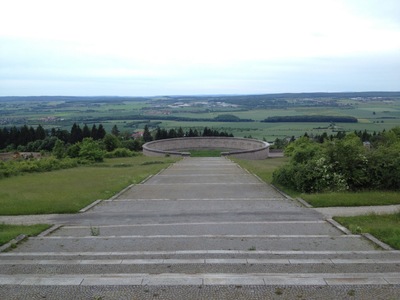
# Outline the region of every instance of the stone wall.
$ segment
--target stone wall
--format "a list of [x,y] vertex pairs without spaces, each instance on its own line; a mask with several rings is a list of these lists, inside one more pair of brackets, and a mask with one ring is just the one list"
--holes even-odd
[[246,159],[266,159],[269,155],[269,144],[262,141],[252,139],[221,137],[188,137],[186,138],[177,138],[160,140],[149,142],[143,145],[143,153],[147,156],[163,156],[167,155],[174,156],[189,156],[188,150],[199,149],[217,149],[222,151],[221,155],[226,156],[231,156]]

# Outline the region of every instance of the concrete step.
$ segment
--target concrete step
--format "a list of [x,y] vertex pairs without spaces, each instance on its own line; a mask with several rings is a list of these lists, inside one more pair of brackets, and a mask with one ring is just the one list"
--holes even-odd
[[229,199],[224,198],[214,199],[185,199],[179,198],[172,200],[160,198],[156,199],[122,199],[111,201],[104,201],[92,209],[88,214],[103,212],[113,213],[116,212],[123,212],[142,213],[150,212],[159,214],[171,212],[175,214],[210,212],[231,212],[233,216],[245,212],[260,212],[262,211],[266,213],[272,210],[292,210],[296,209],[299,213],[307,212],[323,217],[318,213],[316,213],[309,209],[301,208],[300,204],[290,200],[284,200],[280,198],[270,198],[248,199],[241,198]]
[[66,236],[75,237],[92,236],[94,232],[98,230],[98,236],[115,236],[119,235],[123,236],[136,235],[143,236],[158,235],[234,235],[239,233],[242,235],[324,235],[338,236],[344,234],[342,232],[325,221],[305,221],[301,222],[287,221],[278,221],[274,222],[224,222],[194,223],[151,224],[103,225],[98,226],[94,225],[88,225],[64,226],[48,235],[51,236]]
[[185,167],[172,167],[163,171],[158,175],[172,175],[189,176],[194,177],[198,176],[219,175],[227,175],[240,174],[238,175],[244,174],[244,171],[240,168],[236,166],[233,167],[229,166],[217,166],[213,168],[200,168],[197,166],[189,166]]
[[324,261],[351,260],[355,263],[358,261],[362,262],[375,260],[396,261],[400,260],[400,251],[393,250],[389,251],[378,250],[362,251],[299,251],[269,250],[270,251],[260,250],[179,250],[175,251],[115,251],[111,252],[97,251],[96,252],[90,251],[85,252],[71,251],[48,252],[44,251],[38,252],[19,252],[13,251],[0,254],[0,263],[5,260],[44,260],[48,259],[55,260],[79,260],[83,259],[88,260],[94,259],[107,260],[139,259],[143,260],[154,259],[164,260],[165,259],[239,259],[246,260],[250,259],[267,260],[281,260],[285,262],[292,260],[301,260],[305,261],[320,260]]
[[205,273],[222,273],[245,274],[269,272],[270,273],[284,273],[288,274],[297,273],[357,273],[382,272],[400,272],[400,260],[386,259],[388,260],[381,260],[325,259],[95,259],[78,259],[74,260],[70,259],[66,260],[62,259],[21,260],[5,260],[0,262],[1,270],[1,274],[83,274],[87,273],[94,274],[110,273],[117,274],[127,274],[148,273],[152,274],[163,273],[184,273],[188,274]]
[[229,184],[216,182],[214,183],[207,183],[167,184],[143,184],[135,186],[123,193],[119,198],[128,199],[199,199],[203,198],[208,199],[219,199],[223,198],[234,199],[247,199],[251,200],[253,198],[259,199],[266,198],[282,198],[284,197],[273,188],[262,183],[243,184],[233,183]]
[[169,174],[166,172],[157,176],[153,177],[146,181],[146,184],[188,184],[192,183],[201,184],[211,184],[216,182],[220,183],[233,184],[246,184],[244,183],[254,184],[261,183],[255,176],[248,174],[208,174],[192,176],[184,175],[177,175]]
[[[10,281],[19,285],[6,285],[0,286],[0,292],[3,299],[31,299],[35,296],[39,299],[66,300],[109,299],[168,299],[181,300],[226,299],[322,299],[326,300],[349,299],[378,300],[385,299],[397,299],[400,294],[400,285],[390,284],[366,284],[368,278],[362,279],[350,276],[345,284],[335,284],[331,277],[324,285],[322,281],[312,281],[310,276],[303,280],[300,274],[296,277],[273,276],[266,274],[263,284],[252,285],[242,277],[235,277],[219,274],[217,278],[215,274],[210,275],[206,274],[200,278],[203,284],[190,284],[190,280],[181,281],[187,285],[179,285],[179,275],[174,277],[165,274],[155,275],[145,275],[141,277],[116,276],[112,274],[104,274],[102,277],[98,275],[80,276],[81,284],[77,284],[78,280],[70,282],[77,285],[68,285],[71,276],[54,277],[51,281],[49,276],[42,276],[34,281],[28,277],[20,277],[21,281]],[[392,274],[388,274],[383,279],[393,280]],[[307,283],[317,283],[321,284],[307,286]],[[218,284],[210,284],[209,278]],[[246,279],[256,279],[260,277],[254,276]],[[273,279],[281,284],[273,284]],[[30,282],[36,285],[25,285]],[[356,285],[348,284],[353,281]],[[107,284],[108,282],[116,284],[113,285]]]
[[398,273],[384,272],[382,273],[338,273],[334,274],[318,273],[311,274],[303,273],[292,274],[278,273],[233,274],[218,273],[214,274],[145,274],[92,274],[42,275],[38,274],[34,275],[25,274],[9,275],[0,275],[0,284],[20,286],[28,285],[49,286],[57,285],[62,286],[81,286],[92,285],[90,286],[105,285],[115,286],[122,285],[156,285],[160,286],[177,285],[190,285],[194,286],[213,285],[250,285],[255,286],[276,285],[280,286],[285,285],[308,285],[315,286],[338,285],[387,285],[400,284],[400,278]]
[[282,235],[278,236],[262,235],[192,235],[168,236],[154,235],[152,236],[107,236],[73,237],[42,237],[30,238],[28,242],[23,243],[17,247],[14,251],[19,252],[28,252],[32,251],[39,252],[44,251],[48,252],[63,251],[80,251],[84,252],[91,251],[149,251],[200,250],[212,250],[216,249],[225,250],[280,250],[284,249],[298,251],[314,250],[318,251],[331,250],[344,250],[351,249],[355,251],[366,250],[372,250],[374,246],[371,242],[361,236],[355,235],[345,235],[334,237],[327,235]]

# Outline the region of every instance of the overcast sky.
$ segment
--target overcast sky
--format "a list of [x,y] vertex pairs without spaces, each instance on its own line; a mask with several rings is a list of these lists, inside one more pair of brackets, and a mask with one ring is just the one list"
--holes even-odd
[[193,94],[252,94],[286,92],[393,91],[400,91],[400,0],[394,0],[213,0],[108,0],[48,0],[0,0],[0,95],[123,95],[135,96]]

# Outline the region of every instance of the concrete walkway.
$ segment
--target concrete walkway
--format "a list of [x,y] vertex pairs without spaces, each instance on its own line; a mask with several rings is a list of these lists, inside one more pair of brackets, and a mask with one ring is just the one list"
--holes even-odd
[[159,299],[309,299],[345,299],[355,296],[361,299],[391,299],[400,295],[400,252],[383,250],[368,237],[351,234],[328,217],[314,209],[303,207],[299,202],[286,198],[271,186],[264,183],[225,158],[186,158],[143,183],[129,188],[115,198],[101,202],[90,210],[81,214],[35,216],[9,219],[5,222],[40,223],[58,224],[55,230],[27,240],[11,251],[0,254],[0,299],[50,298],[55,299],[114,299],[118,298]]

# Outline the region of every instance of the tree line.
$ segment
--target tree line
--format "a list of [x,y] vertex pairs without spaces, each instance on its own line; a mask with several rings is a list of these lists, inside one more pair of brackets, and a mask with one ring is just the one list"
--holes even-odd
[[[69,131],[58,128],[53,128],[50,130],[45,130],[40,124],[35,128],[25,125],[19,128],[15,126],[9,128],[5,127],[0,129],[0,149],[8,148],[8,150],[19,150],[23,151],[27,148],[32,148],[34,143],[39,144],[38,141],[45,141],[45,143],[54,145],[55,140],[58,139],[65,143],[74,144],[81,141],[85,138],[91,138],[94,140],[102,140],[106,134],[106,132],[102,124],[96,125],[94,123],[90,129],[86,123],[82,129],[78,124],[74,123]],[[45,149],[40,150],[52,150],[45,146]]]
[[[323,143],[328,140],[331,141],[336,140],[340,140],[346,137],[346,131],[337,131],[336,134],[329,134],[325,132],[321,134],[309,134],[306,132],[303,136],[308,138],[315,142],[319,143]],[[354,130],[353,134],[359,137],[362,142],[369,142],[375,144],[380,140],[382,140],[386,131],[385,129],[381,132],[375,132],[371,133],[366,130],[363,131],[359,130],[360,131]],[[289,138],[276,138],[270,149],[283,149],[292,142],[293,142],[297,139],[293,136]]]
[[176,129],[172,128],[168,130],[167,130],[163,128],[157,127],[156,131],[155,129],[154,140],[168,139],[171,138],[195,137],[217,136],[222,137],[233,137],[233,134],[229,134],[225,131],[218,131],[218,130],[206,127],[201,131],[200,132],[196,129],[188,128],[190,129],[184,132],[182,128],[180,127]]

